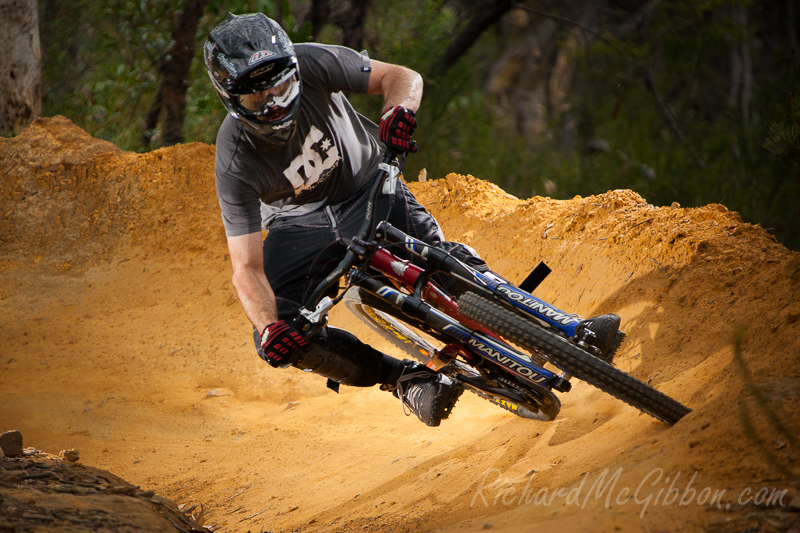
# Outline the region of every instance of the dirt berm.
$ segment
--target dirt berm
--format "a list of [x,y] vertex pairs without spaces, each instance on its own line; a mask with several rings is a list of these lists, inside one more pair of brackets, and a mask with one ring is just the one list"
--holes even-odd
[[[18,137],[0,140],[0,431],[20,429],[27,445],[53,453],[76,447],[84,464],[109,471],[143,490],[185,505],[203,504],[205,525],[230,532],[285,531],[800,531],[800,464],[800,257],[722,205],[655,207],[629,189],[560,201],[539,197],[519,201],[487,182],[454,174],[410,187],[441,223],[448,238],[473,245],[495,271],[518,283],[542,259],[554,269],[536,294],[563,309],[586,316],[607,312],[620,313],[628,338],[615,361],[618,367],[693,408],[693,412],[671,428],[579,381],[562,399],[562,413],[551,423],[525,421],[467,393],[439,429],[403,415],[399,402],[383,391],[344,388],[337,396],[320,377],[293,370],[274,370],[256,358],[249,325],[236,298],[213,181],[214,146],[187,144],[136,155],[94,138],[63,118],[39,119]],[[76,496],[47,490],[56,480],[9,475],[0,480],[0,530],[80,531],[81,521],[53,513],[35,497]],[[330,320],[377,345],[379,341],[341,307]],[[94,504],[76,501],[66,506],[78,511]],[[742,332],[738,359],[733,339]],[[116,522],[106,530],[126,530]]]

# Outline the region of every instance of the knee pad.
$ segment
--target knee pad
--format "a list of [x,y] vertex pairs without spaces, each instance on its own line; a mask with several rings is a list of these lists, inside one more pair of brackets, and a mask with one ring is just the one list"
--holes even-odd
[[377,350],[359,340],[353,335],[341,329],[326,326],[309,340],[309,352],[296,351],[292,358],[291,366],[306,371],[320,375],[340,384],[361,387],[373,386],[379,382],[381,375],[383,354]]

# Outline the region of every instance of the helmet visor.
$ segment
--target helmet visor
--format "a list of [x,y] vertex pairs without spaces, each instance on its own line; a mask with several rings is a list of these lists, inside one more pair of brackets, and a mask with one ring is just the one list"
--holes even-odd
[[299,78],[296,70],[292,69],[271,87],[247,94],[238,95],[234,97],[243,115],[251,116],[266,121],[273,121],[282,119],[291,110],[291,105],[299,94]]

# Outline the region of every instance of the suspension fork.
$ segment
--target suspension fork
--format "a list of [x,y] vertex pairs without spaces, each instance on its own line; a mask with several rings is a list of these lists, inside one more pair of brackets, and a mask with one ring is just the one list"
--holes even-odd
[[[384,249],[379,249],[372,257],[369,266],[379,271],[391,279],[396,280],[408,287],[415,287],[424,270],[410,262],[399,258]],[[458,313],[458,306],[455,300],[443,292],[433,284],[427,281],[422,288],[423,299],[430,302],[447,315],[457,320],[472,330],[479,331],[500,341],[500,337],[478,324]]]

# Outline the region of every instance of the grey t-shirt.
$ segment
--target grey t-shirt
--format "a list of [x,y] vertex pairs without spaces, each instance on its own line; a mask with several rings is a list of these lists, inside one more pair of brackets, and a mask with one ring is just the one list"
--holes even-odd
[[215,168],[216,188],[227,237],[259,232],[262,226],[262,202],[269,207],[264,211],[271,219],[277,212],[291,214],[313,210],[348,199],[366,185],[372,169],[380,162],[381,152],[377,138],[377,126],[357,113],[342,92],[366,93],[370,72],[369,58],[345,47],[312,44],[299,44],[294,46],[302,85],[301,101],[296,112],[297,128],[292,138],[282,146],[270,145],[252,134],[229,114],[217,135]]

